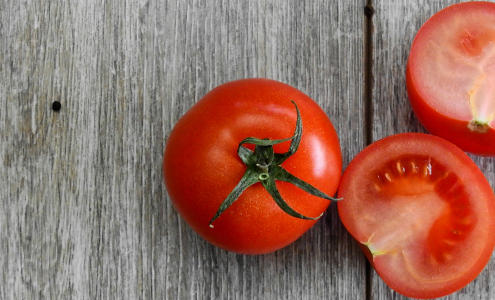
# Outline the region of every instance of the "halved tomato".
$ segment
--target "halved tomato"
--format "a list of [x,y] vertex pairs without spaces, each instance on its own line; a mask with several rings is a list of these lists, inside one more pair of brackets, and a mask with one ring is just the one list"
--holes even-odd
[[344,199],[338,203],[339,214],[345,227],[360,244],[375,270],[392,289],[406,296],[416,298],[431,298],[444,296],[459,290],[473,280],[482,270],[489,260],[495,245],[495,197],[489,183],[474,162],[460,149],[448,141],[432,135],[416,133],[405,133],[391,136],[378,141],[367,147],[354,158],[345,171],[339,188],[338,197]]
[[408,94],[413,109],[420,121],[427,130],[454,143],[465,151],[484,156],[495,156],[495,3],[475,1],[456,4],[443,9],[431,17],[418,31],[411,48],[406,71]]

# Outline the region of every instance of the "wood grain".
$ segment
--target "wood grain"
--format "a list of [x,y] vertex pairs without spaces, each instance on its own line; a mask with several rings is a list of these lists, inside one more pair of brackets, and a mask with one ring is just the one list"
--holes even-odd
[[[0,0],[0,264],[0,299],[405,299],[388,288],[369,266],[359,248],[340,222],[336,209],[333,204],[320,222],[295,243],[277,252],[261,256],[243,256],[217,249],[198,237],[180,218],[170,203],[163,183],[161,165],[168,134],[180,117],[210,89],[227,81],[249,77],[265,77],[281,81],[300,89],[318,102],[331,118],[340,136],[345,167],[367,142],[400,132],[425,132],[410,109],[405,88],[405,64],[414,35],[427,17],[457,0],[419,0],[413,5],[404,1],[372,1],[375,11],[371,21],[371,47],[367,49],[364,7],[368,1],[196,0],[32,1]],[[493,258],[481,275],[467,287],[444,299],[493,299],[495,262]],[[495,188],[495,159],[472,156],[491,184]],[[53,100],[63,104],[59,112],[51,111]],[[366,56],[372,57],[371,74],[366,72]],[[370,119],[366,117],[367,101],[371,102]]]
[[[414,4],[397,1],[374,1],[375,11],[373,18],[373,86],[372,139],[376,140],[393,134],[405,132],[426,132],[414,115],[408,101],[405,80],[406,64],[410,48],[416,33],[424,22],[435,13],[449,5],[464,1],[442,0],[425,1],[419,0]],[[492,287],[495,285],[495,260],[493,256],[490,262],[478,278],[460,291],[444,298],[445,299],[495,299],[495,293]],[[371,299],[407,299],[394,292],[386,286],[376,273],[371,271]],[[484,158],[471,155],[471,157],[484,173],[493,188],[495,188],[495,158]]]
[[[295,86],[316,100],[330,116],[340,134],[345,165],[364,146],[363,61],[363,1],[221,1],[144,1],[134,0],[112,1],[14,1],[0,0],[0,130],[1,134],[0,207],[0,299],[306,299],[317,298],[364,299],[366,292],[366,265],[364,257],[341,224],[334,206],[314,228],[289,247],[265,256],[243,256],[219,250],[202,240],[180,219],[168,200],[161,173],[162,152],[169,132],[180,116],[211,88],[226,81],[247,77],[268,77]],[[58,113],[51,110],[52,101],[60,101],[63,107]]]

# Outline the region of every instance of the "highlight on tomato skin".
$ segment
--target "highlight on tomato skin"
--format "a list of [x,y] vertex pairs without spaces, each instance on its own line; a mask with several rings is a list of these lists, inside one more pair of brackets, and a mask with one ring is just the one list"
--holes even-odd
[[476,165],[460,148],[443,139],[429,134],[405,133],[386,137],[365,148],[353,159],[344,172],[338,191],[338,197],[344,199],[338,203],[339,215],[345,227],[357,241],[376,272],[390,288],[407,297],[424,299],[442,297],[458,291],[476,278],[489,261],[495,246],[495,196],[489,183]]
[[455,4],[442,9],[425,22],[416,35],[411,47],[406,69],[406,80],[408,95],[413,110],[423,126],[431,133],[448,140],[467,152],[483,156],[495,156],[495,3],[478,1]]

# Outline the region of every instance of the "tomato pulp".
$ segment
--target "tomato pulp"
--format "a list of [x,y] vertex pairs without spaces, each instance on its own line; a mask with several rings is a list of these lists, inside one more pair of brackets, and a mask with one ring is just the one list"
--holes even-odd
[[406,76],[409,99],[415,114],[428,131],[452,142],[465,151],[484,156],[495,156],[495,3],[475,1],[451,5],[432,16],[419,30],[412,45],[407,65]]
[[381,278],[393,289],[406,296],[416,298],[432,298],[445,296],[462,288],[474,279],[482,270],[489,260],[495,245],[495,197],[489,183],[474,162],[460,149],[446,140],[430,135],[415,133],[407,133],[387,137],[368,146],[354,158],[344,172],[338,194],[343,200],[338,203],[339,214],[345,227],[360,244],[372,265]]
[[[180,118],[168,138],[164,155],[163,169],[167,191],[174,206],[184,220],[200,235],[215,246],[234,252],[248,254],[261,254],[277,250],[293,242],[315,224],[316,220],[303,220],[285,214],[259,182],[248,187],[233,204],[229,207],[209,226],[210,222],[222,203],[240,180],[247,168],[237,153],[241,141],[248,137],[276,140],[293,136],[297,116],[292,100],[299,108],[303,129],[299,149],[281,165],[287,171],[329,195],[335,195],[342,171],[340,146],[336,132],[329,118],[316,102],[300,91],[286,84],[266,79],[244,79],[222,84],[208,93]],[[276,181],[276,185],[281,195],[294,210],[310,217],[319,217],[327,208],[330,201],[313,196],[286,182]],[[290,141],[273,146],[276,153],[286,153]]]

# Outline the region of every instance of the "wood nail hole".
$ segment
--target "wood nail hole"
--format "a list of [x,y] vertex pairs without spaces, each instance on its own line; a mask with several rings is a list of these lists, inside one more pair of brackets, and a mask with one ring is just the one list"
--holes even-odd
[[375,11],[373,6],[369,4],[365,6],[364,11],[365,15],[369,17],[371,17],[374,13]]
[[54,101],[52,104],[52,110],[55,111],[60,111],[61,107],[61,103],[58,101]]

